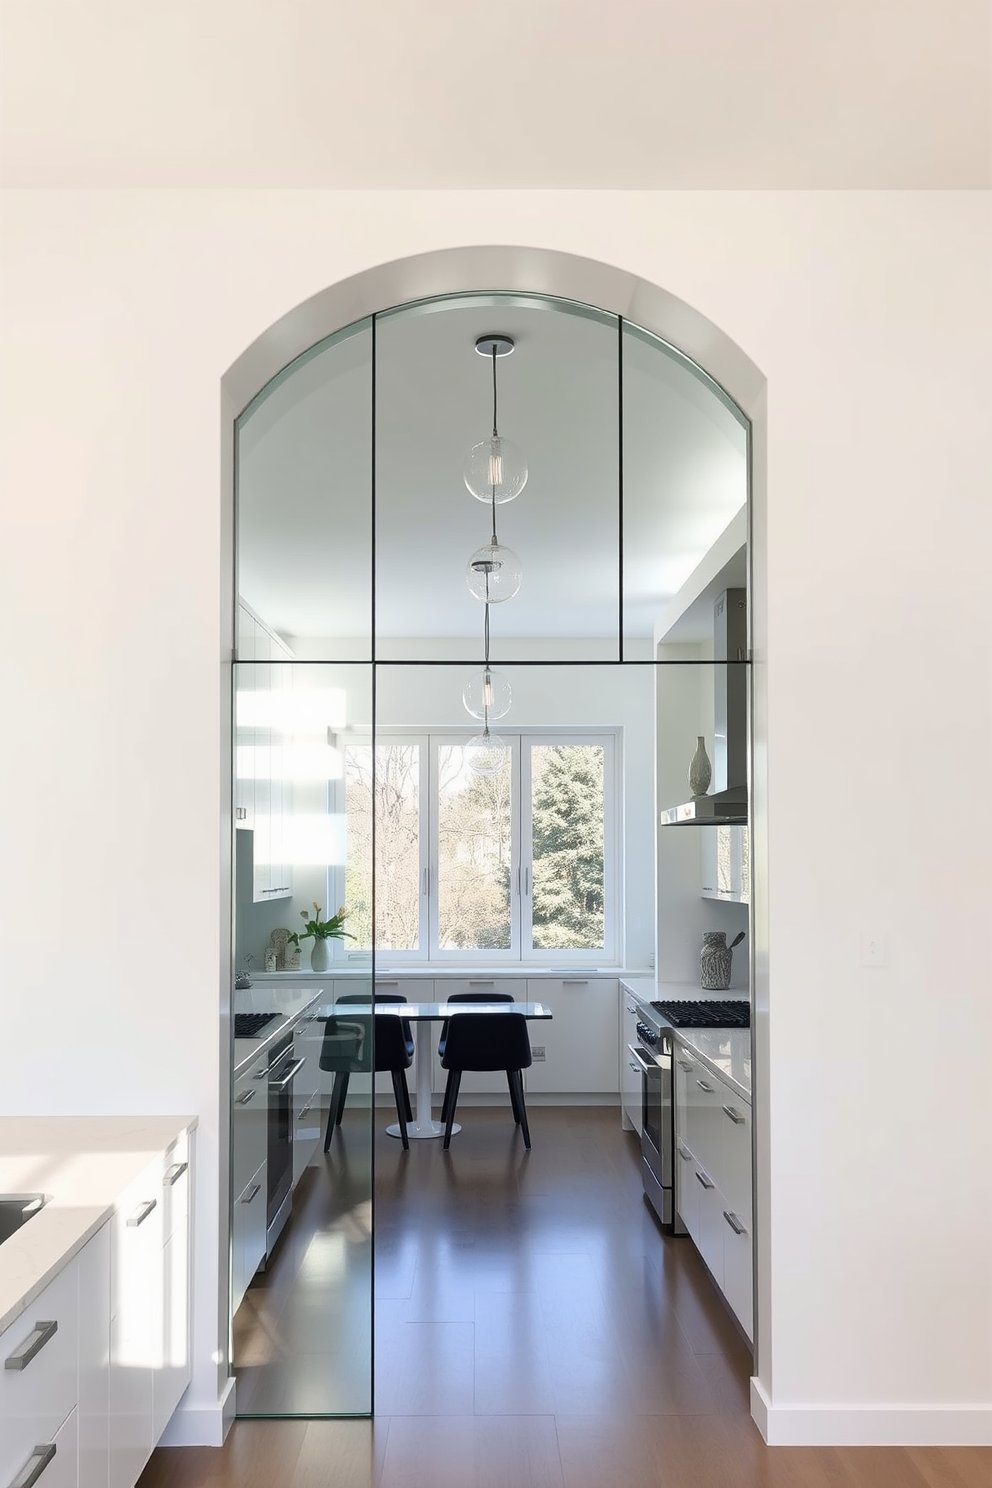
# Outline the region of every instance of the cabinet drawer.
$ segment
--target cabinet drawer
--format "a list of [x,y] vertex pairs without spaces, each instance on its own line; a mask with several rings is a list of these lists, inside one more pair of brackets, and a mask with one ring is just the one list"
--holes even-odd
[[752,1268],[752,1240],[750,1232],[750,1220],[745,1216],[737,1213],[724,1201],[723,1218],[724,1223],[723,1288],[725,1297],[745,1331],[750,1342],[753,1334]]
[[0,1336],[0,1455],[0,1483],[10,1483],[38,1443],[49,1443],[76,1405],[78,1386],[78,1268],[74,1258]]
[[719,1083],[704,1066],[698,1063],[696,1069],[685,1077],[685,1129],[682,1138],[707,1173],[718,1182],[722,1163],[723,1126],[727,1123],[722,1111],[723,1095]]
[[750,1217],[752,1210],[752,1188],[751,1107],[734,1095],[724,1086],[721,1091],[721,1115],[723,1120],[718,1181],[730,1209],[739,1215]]
[[162,1231],[163,1239],[167,1241],[176,1231],[186,1231],[189,1211],[190,1151],[189,1135],[185,1134],[166,1155],[162,1181],[162,1196],[163,1210]]
[[[89,1488],[80,1482],[79,1473],[77,1414],[74,1409],[54,1434],[44,1440],[34,1441],[25,1449],[17,1466],[3,1477],[4,1484],[24,1481],[28,1477],[32,1478],[35,1488],[78,1488]],[[6,1450],[7,1441],[4,1435],[3,1444]]]
[[688,1148],[681,1142],[676,1142],[675,1174],[675,1208],[689,1235],[698,1245],[699,1229],[699,1196],[700,1190],[695,1178],[696,1165]]
[[232,1164],[232,1185],[235,1193],[239,1193],[266,1157],[267,1147],[267,1079],[268,1057],[263,1057],[236,1078],[232,1098],[233,1153]]

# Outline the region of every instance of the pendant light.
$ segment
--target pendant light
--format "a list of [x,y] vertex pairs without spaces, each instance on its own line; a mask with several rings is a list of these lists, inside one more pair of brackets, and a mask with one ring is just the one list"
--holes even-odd
[[499,673],[492,670],[489,664],[490,635],[489,620],[489,605],[486,604],[484,625],[484,666],[482,671],[469,678],[463,690],[463,702],[471,716],[482,719],[484,725],[482,733],[472,736],[465,747],[465,763],[474,774],[487,776],[498,773],[508,758],[509,752],[508,745],[499,735],[490,733],[489,718],[505,716],[510,707],[511,693],[509,682]]
[[504,716],[510,709],[511,689],[507,679],[490,667],[490,607],[515,596],[522,582],[522,566],[516,553],[498,542],[496,507],[514,498],[523,489],[529,471],[518,449],[498,433],[497,358],[512,352],[515,342],[505,335],[487,335],[476,340],[476,352],[491,357],[493,385],[493,424],[490,438],[471,449],[463,471],[466,487],[475,498],[491,503],[491,540],[471,555],[465,573],[470,592],[484,604],[484,667],[467,680],[463,689],[463,703],[471,716],[483,720],[483,732],[472,737],[465,748],[465,762],[472,772],[481,776],[496,775],[509,759],[509,747],[501,737],[490,732],[490,720]]
[[511,337],[500,334],[487,334],[476,339],[475,348],[480,355],[491,357],[492,366],[493,416],[491,436],[472,447],[463,468],[463,478],[467,489],[477,500],[502,504],[515,498],[522,490],[528,478],[528,468],[523,455],[517,446],[500,435],[498,428],[497,359],[512,353],[515,344]]

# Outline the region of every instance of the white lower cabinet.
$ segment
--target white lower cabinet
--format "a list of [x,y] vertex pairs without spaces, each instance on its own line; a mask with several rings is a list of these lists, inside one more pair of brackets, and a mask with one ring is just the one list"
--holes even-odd
[[553,1014],[551,1021],[532,1021],[528,1026],[531,1044],[545,1049],[545,1060],[536,1060],[524,1076],[527,1093],[618,1094],[619,1027],[617,1006],[618,982],[616,977],[573,977],[530,979],[527,983],[527,1000],[547,1003]]
[[104,1223],[0,1337],[0,1484],[31,1482],[42,1488],[133,1488],[190,1379],[189,1314],[189,1149],[187,1137],[153,1162],[121,1198],[111,1219]]
[[185,1140],[151,1164],[122,1197],[110,1225],[111,1252],[110,1395],[109,1438],[110,1460],[109,1488],[133,1488],[190,1378],[189,1309],[189,1152]]
[[750,1341],[753,1332],[751,1104],[718,1077],[693,1051],[675,1041],[675,1099],[676,1145],[675,1206],[688,1232]]
[[[78,1347],[79,1310],[78,1297],[78,1265],[75,1257],[0,1336],[0,1480],[3,1484],[14,1483],[23,1472],[40,1467],[39,1481],[48,1488],[54,1472],[62,1473],[65,1456],[71,1455],[74,1485],[77,1453]],[[64,1423],[70,1430],[62,1437],[63,1459],[57,1469],[48,1448],[61,1434]],[[65,1451],[71,1436],[71,1451]]]

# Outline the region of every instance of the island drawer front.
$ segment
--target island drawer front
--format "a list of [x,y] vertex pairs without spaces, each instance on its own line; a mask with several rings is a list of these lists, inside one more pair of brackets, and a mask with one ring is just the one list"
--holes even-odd
[[33,1442],[25,1451],[17,1469],[1,1480],[5,1488],[8,1483],[24,1481],[24,1474],[32,1474],[34,1488],[82,1488],[80,1481],[78,1445],[78,1413],[74,1409],[55,1434],[44,1442]]
[[721,1113],[723,1119],[719,1174],[719,1183],[731,1209],[740,1215],[750,1218],[752,1211],[752,1117],[751,1106],[724,1087],[722,1092]]
[[[0,1449],[0,1484],[10,1484],[38,1444],[51,1442],[75,1406],[78,1390],[78,1267],[73,1258],[0,1337]],[[42,1484],[53,1471],[50,1463],[38,1481]],[[11,1367],[19,1357],[26,1360],[21,1368]],[[43,1325],[57,1323],[54,1332]]]

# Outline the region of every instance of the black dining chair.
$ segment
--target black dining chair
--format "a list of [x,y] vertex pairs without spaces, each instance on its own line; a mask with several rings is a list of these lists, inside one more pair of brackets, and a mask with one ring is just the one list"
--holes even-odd
[[505,1071],[515,1123],[521,1127],[526,1148],[530,1150],[531,1144],[524,1097],[522,1071],[533,1063],[525,1016],[519,1013],[464,1013],[450,1018],[442,1065],[448,1072],[443,1105],[444,1134],[443,1147],[449,1147],[461,1078],[463,1071]]
[[[335,1072],[325,1134],[324,1151],[328,1151],[335,1126],[340,1126],[351,1073],[387,1071],[391,1074],[403,1149],[409,1149],[407,1124],[413,1118],[405,1072],[413,1063],[414,1045],[409,1021],[389,1015],[375,1015],[373,1034],[369,1018],[356,1015],[343,1018],[333,1015],[325,1023],[324,1038],[318,1063],[321,1069]],[[369,1004],[369,995],[357,994],[338,998],[335,1008],[350,1004]],[[399,995],[375,994],[374,1003],[402,1003],[408,999]]]
[[[504,992],[492,992],[484,993],[480,991],[451,994],[445,998],[445,1002],[456,1003],[482,1003],[511,1002],[515,1000],[512,994]],[[442,1024],[439,1038],[437,1051],[439,1059],[443,1060],[450,1019],[445,1019]],[[442,1122],[446,1120],[446,1107],[443,1103],[440,1118]]]

